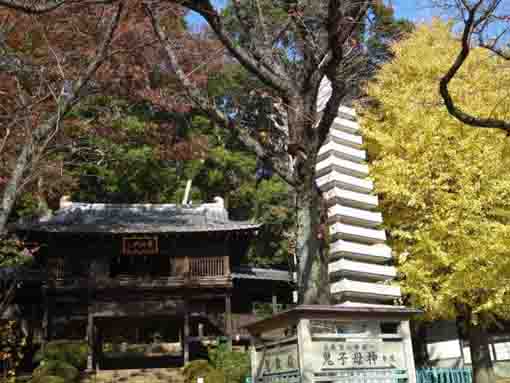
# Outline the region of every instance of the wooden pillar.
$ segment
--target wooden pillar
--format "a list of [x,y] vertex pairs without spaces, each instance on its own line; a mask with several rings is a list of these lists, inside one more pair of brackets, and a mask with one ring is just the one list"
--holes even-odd
[[96,329],[97,333],[96,338],[96,348],[95,361],[95,365],[96,371],[99,370],[99,366],[100,362],[103,358],[103,342],[104,342],[102,329],[98,327]]
[[186,301],[185,305],[183,331],[183,354],[184,364],[186,365],[189,361],[189,342],[190,330],[189,309],[188,304]]
[[231,296],[232,295],[229,294],[225,295],[225,334],[227,338],[227,344],[230,351],[232,348],[232,323]]
[[54,308],[55,307],[54,302],[54,297],[48,296],[46,295],[45,303],[44,308],[43,327],[44,335],[44,342],[48,342],[52,340],[53,336],[53,332]]
[[93,318],[92,314],[89,310],[88,316],[87,329],[87,338],[89,349],[89,353],[87,359],[87,371],[91,371],[95,369],[95,342]]
[[44,302],[44,309],[42,323],[42,342],[43,348],[48,339],[48,319],[49,315],[48,310],[48,304],[47,300],[43,300]]

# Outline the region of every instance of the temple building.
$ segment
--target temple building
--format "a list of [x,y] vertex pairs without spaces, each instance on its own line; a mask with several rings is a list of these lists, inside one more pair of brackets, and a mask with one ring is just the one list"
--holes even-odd
[[[221,341],[242,345],[248,343],[248,334],[241,326],[256,319],[256,305],[264,307],[271,314],[282,304],[290,303],[293,288],[289,271],[248,267],[242,264],[251,241],[257,234],[260,224],[230,220],[221,198],[217,197],[214,202],[195,206],[140,204],[125,205],[76,203],[63,199],[59,210],[51,217],[36,222],[16,225],[14,229],[22,238],[39,246],[35,261],[40,268],[40,283],[21,283],[16,303],[30,318],[31,328],[40,329],[42,341],[57,339],[88,339],[91,351],[89,367],[109,368],[127,362],[132,366],[143,356],[143,366],[180,365],[191,359],[202,356],[208,343]],[[154,346],[149,352],[144,344]],[[22,295],[29,297],[20,301]]]

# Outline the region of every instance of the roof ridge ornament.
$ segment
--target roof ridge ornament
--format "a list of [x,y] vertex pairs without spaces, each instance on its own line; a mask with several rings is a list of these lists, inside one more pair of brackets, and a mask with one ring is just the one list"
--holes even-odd
[[72,207],[73,203],[70,196],[68,195],[64,195],[60,198],[59,203],[59,209],[66,209]]

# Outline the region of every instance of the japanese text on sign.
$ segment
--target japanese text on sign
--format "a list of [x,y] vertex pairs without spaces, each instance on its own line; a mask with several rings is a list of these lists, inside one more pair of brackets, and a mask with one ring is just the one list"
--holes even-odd
[[123,237],[122,240],[122,253],[126,255],[153,255],[159,253],[158,238],[156,237]]
[[363,368],[388,367],[396,367],[402,365],[402,356],[398,348],[393,345],[389,345],[383,342],[349,342],[327,341],[313,342],[317,361],[320,354],[320,366],[317,364],[319,370],[330,369]]

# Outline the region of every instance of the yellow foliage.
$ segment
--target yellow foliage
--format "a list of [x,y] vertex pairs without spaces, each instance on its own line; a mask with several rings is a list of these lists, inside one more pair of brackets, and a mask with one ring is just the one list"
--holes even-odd
[[[386,227],[390,233],[402,279],[402,287],[415,305],[424,309],[429,318],[453,318],[458,314],[457,309],[461,304],[474,312],[496,314],[509,318],[510,263],[510,138],[500,131],[466,126],[449,116],[441,100],[438,89],[439,79],[453,61],[458,51],[458,44],[451,32],[450,25],[437,21],[430,25],[420,26],[411,36],[394,47],[395,59],[383,67],[378,76],[366,86],[369,97],[376,101],[360,110],[361,120],[371,159],[371,172],[384,214]],[[477,115],[510,119],[510,66],[483,49],[476,49],[460,74],[450,85],[453,97],[463,109]]]

